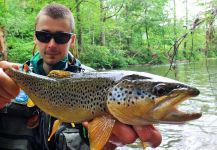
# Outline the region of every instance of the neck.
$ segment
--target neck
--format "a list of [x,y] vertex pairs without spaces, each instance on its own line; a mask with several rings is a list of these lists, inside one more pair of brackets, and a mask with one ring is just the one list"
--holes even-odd
[[48,73],[53,70],[53,66],[48,64],[44,62],[43,64],[43,68],[46,74],[50,74]]

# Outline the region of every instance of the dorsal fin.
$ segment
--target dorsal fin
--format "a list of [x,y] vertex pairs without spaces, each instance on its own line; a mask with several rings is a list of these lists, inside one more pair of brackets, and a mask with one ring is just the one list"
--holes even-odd
[[64,78],[72,76],[73,73],[68,71],[56,70],[52,70],[52,72],[51,70],[47,76],[49,77],[56,78]]

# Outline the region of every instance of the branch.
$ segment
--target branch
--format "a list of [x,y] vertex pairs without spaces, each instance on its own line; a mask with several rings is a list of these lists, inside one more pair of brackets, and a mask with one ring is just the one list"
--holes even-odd
[[[187,33],[183,34],[180,38],[175,41],[175,42],[171,47],[168,52],[169,57],[171,55],[169,54],[172,49],[173,49],[173,53],[171,57],[170,66],[169,70],[171,70],[173,67],[175,56],[177,55],[177,50],[178,52],[179,47],[184,40],[184,39],[188,37],[189,33],[193,33],[199,25],[200,25],[205,22],[207,18],[206,17],[201,19],[200,18],[196,18],[193,23],[192,26]],[[217,9],[215,9],[211,11],[210,14],[212,15],[212,19],[211,21],[213,22],[217,14]]]
[[113,14],[109,16],[103,18],[103,21],[105,21],[110,18],[116,15],[117,15],[117,12],[118,14],[123,7],[123,4],[122,4],[117,11]]

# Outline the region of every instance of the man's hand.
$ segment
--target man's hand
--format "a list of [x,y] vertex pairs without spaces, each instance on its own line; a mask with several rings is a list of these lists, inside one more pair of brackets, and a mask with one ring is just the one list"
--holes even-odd
[[117,146],[121,146],[126,144],[130,144],[134,142],[135,142],[136,139],[139,138],[143,141],[141,142],[146,142],[150,145],[149,146],[154,148],[160,145],[162,138],[160,133],[153,125],[135,126],[131,126],[123,124],[117,121],[113,129],[112,134],[109,141],[106,145],[104,149],[105,150],[112,150],[116,148]]
[[6,104],[10,102],[11,100],[12,99],[16,97],[19,93],[20,90],[18,85],[4,72],[4,69],[11,68],[19,69],[19,64],[12,63],[5,61],[1,61],[0,64],[0,108],[4,107],[5,105]]
[[[162,137],[159,131],[152,125],[136,126],[132,126],[120,123],[119,121],[116,121],[115,125],[113,128],[112,135],[111,135],[109,140],[106,145],[105,144],[104,150],[113,150],[118,146],[122,146],[126,144],[130,144],[134,142],[135,142],[136,139],[139,138],[143,141],[141,142],[146,142],[150,145],[149,146],[154,148],[160,145],[161,141],[162,141]],[[84,122],[83,124],[85,128],[86,127],[88,126],[88,122]]]

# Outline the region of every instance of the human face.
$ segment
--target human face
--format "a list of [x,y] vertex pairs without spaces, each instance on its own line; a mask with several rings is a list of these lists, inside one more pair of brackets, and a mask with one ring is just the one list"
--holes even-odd
[[[56,64],[57,63],[61,60],[65,58],[70,47],[72,48],[74,46],[75,36],[76,35],[72,35],[72,36],[68,42],[64,44],[59,44],[55,42],[54,38],[52,38],[48,43],[40,42],[34,35],[34,41],[37,46],[38,46],[40,54],[46,64],[51,66]],[[44,31],[52,33],[62,32],[66,32],[70,33],[71,31],[70,25],[68,20],[64,18],[54,19],[46,15],[41,15],[38,20],[36,27],[36,31]]]

